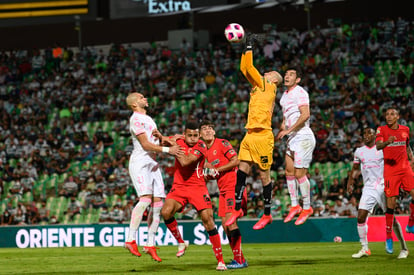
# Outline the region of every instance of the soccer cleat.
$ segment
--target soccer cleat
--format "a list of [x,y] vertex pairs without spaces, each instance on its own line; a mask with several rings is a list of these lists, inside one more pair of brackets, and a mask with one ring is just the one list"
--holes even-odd
[[160,262],[162,261],[160,257],[157,255],[156,250],[156,249],[160,249],[158,247],[150,246],[152,247],[145,246],[143,249],[144,252],[148,254],[156,261]]
[[264,228],[267,224],[271,224],[273,220],[271,215],[263,215],[261,218],[253,227],[254,230],[259,230]]
[[393,253],[393,241],[390,237],[390,239],[386,239],[385,246],[386,253],[391,254]]
[[291,208],[287,216],[284,220],[284,223],[290,222],[296,215],[301,213],[302,209],[300,206],[301,205],[296,205],[298,206],[292,207]]
[[220,262],[219,262],[216,268],[217,271],[223,271],[227,270],[227,268],[225,264],[226,263]]
[[125,248],[129,250],[130,252],[131,253],[136,256],[140,257],[141,255],[142,254],[138,251],[138,247],[135,240],[134,240],[130,242],[125,242]]
[[409,253],[409,251],[407,250],[401,250],[399,256],[396,258],[401,259],[406,259],[408,257]]
[[371,253],[370,249],[365,250],[363,247],[359,252],[352,255],[352,258],[357,259],[367,256],[370,256],[371,254]]
[[238,210],[233,211],[231,217],[226,221],[225,226],[229,226],[235,223],[237,219],[243,217],[243,210],[240,209]]
[[309,209],[303,209],[301,213],[295,223],[295,225],[301,225],[301,224],[305,223],[309,216],[311,216],[313,214],[313,210],[311,206]]
[[237,261],[233,259],[228,265],[227,263],[227,268],[230,269],[239,269],[248,267],[248,264],[246,260],[245,259],[243,263],[238,263]]
[[406,232],[409,233],[414,234],[414,225],[412,226],[408,226],[407,224],[406,228]]
[[184,241],[184,243],[179,243],[178,246],[178,251],[176,255],[176,257],[180,257],[184,255],[186,250],[187,250],[189,246],[189,242],[188,241]]

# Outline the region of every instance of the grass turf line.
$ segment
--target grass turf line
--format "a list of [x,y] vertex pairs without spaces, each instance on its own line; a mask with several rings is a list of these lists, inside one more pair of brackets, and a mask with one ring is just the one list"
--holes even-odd
[[[0,274],[134,274],[138,273],[153,274],[214,274],[217,263],[210,246],[202,246],[190,245],[189,249],[183,257],[176,259],[177,246],[161,246],[157,254],[163,259],[161,263],[153,261],[149,255],[145,254],[138,258],[132,255],[122,247],[62,248],[12,249],[8,248],[0,249]],[[346,243],[285,243],[263,244],[243,244],[244,254],[249,264],[248,268],[237,270],[229,270],[225,272],[244,274],[340,274],[414,274],[414,254],[409,256],[408,259],[397,259],[400,249],[399,242],[394,242],[394,255],[385,254],[384,243],[370,243],[371,256],[360,259],[352,259],[351,255],[360,249],[360,243]],[[233,257],[229,245],[224,245],[223,250],[224,258],[227,264]],[[414,253],[414,242],[408,242],[408,248]]]

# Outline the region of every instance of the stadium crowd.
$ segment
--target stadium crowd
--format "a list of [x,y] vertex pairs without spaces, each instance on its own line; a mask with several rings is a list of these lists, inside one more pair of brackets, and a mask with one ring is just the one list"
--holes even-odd
[[[112,45],[108,53],[91,46],[78,52],[66,47],[56,52],[56,48],[0,51],[0,203],[1,225],[15,225],[45,223],[122,222],[129,220],[131,211],[137,199],[130,185],[127,164],[131,146],[127,126],[130,113],[123,100],[130,91],[139,91],[149,98],[151,116],[155,117],[161,133],[171,135],[182,132],[183,121],[206,119],[216,122],[217,137],[228,139],[237,150],[243,136],[250,87],[240,74],[238,67],[241,45],[227,43],[211,45],[202,49],[190,49],[187,44],[177,51],[154,43],[150,48],[136,48],[129,45]],[[374,24],[364,23],[336,26],[324,29],[317,27],[308,32],[269,29],[255,49],[262,58],[255,58],[265,71],[272,69],[283,73],[289,64],[301,65],[305,73],[302,85],[309,91],[311,99],[311,126],[317,138],[313,164],[309,172],[313,199],[314,216],[355,216],[362,185],[361,178],[356,185],[353,197],[346,193],[346,184],[355,148],[362,145],[362,130],[366,127],[375,128],[384,123],[383,110],[394,105],[401,111],[401,124],[410,126],[412,143],[414,132],[414,97],[412,91],[414,83],[414,23],[399,18],[383,20]],[[276,143],[272,171],[274,200],[272,210],[272,217],[282,217],[287,214],[289,201],[284,174],[283,143]],[[263,215],[262,186],[257,173],[254,169],[248,179],[248,219]],[[167,189],[171,187],[173,170],[173,158],[164,156],[160,159]],[[402,194],[397,213],[407,213],[410,199],[407,194]],[[282,118],[280,109],[276,103],[273,128],[276,135]],[[194,219],[196,211],[189,206],[180,214],[180,218]],[[207,184],[213,199],[218,197],[217,185],[212,180]]]

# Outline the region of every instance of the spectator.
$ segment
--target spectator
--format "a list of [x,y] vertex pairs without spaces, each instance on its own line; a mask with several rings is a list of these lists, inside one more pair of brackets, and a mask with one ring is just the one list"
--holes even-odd
[[81,215],[82,206],[80,202],[78,201],[74,195],[73,194],[70,198],[70,200],[67,209],[64,213],[64,214],[68,216],[70,221],[73,221],[76,215]]

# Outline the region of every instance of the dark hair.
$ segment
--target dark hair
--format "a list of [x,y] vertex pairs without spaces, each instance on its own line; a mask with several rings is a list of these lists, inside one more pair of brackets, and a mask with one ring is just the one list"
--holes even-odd
[[187,121],[187,123],[185,125],[185,130],[189,129],[192,130],[198,130],[199,128],[199,126],[197,122],[195,121]]
[[298,66],[292,66],[288,67],[286,71],[292,70],[296,72],[296,74],[297,78],[301,78],[303,77],[303,73],[301,68]]
[[212,121],[206,120],[202,120],[200,123],[199,128],[201,129],[202,126],[209,126],[213,128],[215,127],[215,125]]

